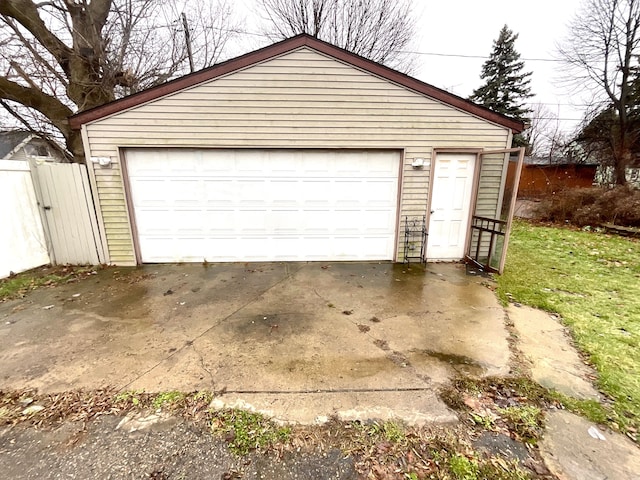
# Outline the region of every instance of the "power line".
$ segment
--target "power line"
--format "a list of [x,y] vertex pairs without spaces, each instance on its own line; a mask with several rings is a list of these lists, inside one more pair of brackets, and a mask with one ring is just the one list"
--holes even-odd
[[[488,56],[477,55],[457,54],[430,52],[411,51],[399,51],[399,53],[421,55],[429,56],[448,57],[462,58],[473,59],[481,59],[485,60],[491,58]],[[562,62],[562,60],[549,58],[522,58],[519,60],[528,61],[553,62]]]
[[572,118],[552,117],[530,117],[531,120],[550,120],[571,121],[581,121],[584,119],[580,118]]
[[[421,55],[430,56],[449,57],[475,59],[481,59],[485,60],[490,58],[489,56],[483,55],[451,54],[453,53],[426,52],[407,50],[400,50],[396,53]],[[221,27],[212,27],[217,30],[218,30],[238,33],[266,38],[270,38],[268,34],[243,30],[232,30]],[[562,60],[550,58],[533,58],[521,58],[521,60],[526,61],[555,62],[562,62]]]
[[580,104],[572,103],[550,102],[540,102],[534,101],[533,104],[538,104],[552,106],[567,106],[579,108],[580,107],[590,107],[593,105],[589,104]]

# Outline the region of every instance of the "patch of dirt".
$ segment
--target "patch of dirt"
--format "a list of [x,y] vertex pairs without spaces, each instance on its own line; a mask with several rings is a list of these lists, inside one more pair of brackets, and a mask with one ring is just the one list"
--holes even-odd
[[379,348],[385,351],[391,350],[390,349],[390,348],[387,341],[385,340],[380,339],[376,339],[373,343]]
[[[108,266],[97,266],[93,267],[66,265],[48,265],[17,274],[12,273],[9,277],[0,280],[0,291],[6,286],[9,293],[0,296],[0,303],[10,299],[23,298],[30,292],[38,288],[49,287],[54,287],[58,285],[74,283],[97,274],[98,270],[109,268]],[[8,288],[11,284],[19,282],[20,285],[18,289]]]
[[407,357],[402,353],[397,351],[393,351],[392,353],[388,355],[389,359],[396,365],[404,368],[410,365],[410,363]]
[[513,439],[509,436],[501,433],[484,431],[472,443],[475,447],[484,451],[492,455],[499,455],[506,458],[515,459],[522,463],[530,458],[530,452],[524,444]]
[[526,377],[489,377],[478,380],[474,380],[462,378],[455,380],[452,385],[441,390],[440,397],[449,407],[461,413],[461,418],[480,435],[487,431],[507,436],[513,440],[527,444],[530,449],[531,455],[537,463],[539,455],[535,448],[544,431],[544,412],[550,408],[562,408],[559,404],[552,400],[544,388]]

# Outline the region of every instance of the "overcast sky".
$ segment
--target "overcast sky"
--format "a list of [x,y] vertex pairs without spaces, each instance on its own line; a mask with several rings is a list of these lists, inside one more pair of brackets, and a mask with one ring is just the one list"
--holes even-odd
[[[530,2],[506,0],[414,0],[415,13],[418,17],[418,35],[414,48],[418,52],[451,55],[455,56],[419,55],[413,75],[423,81],[466,98],[481,82],[479,76],[484,59],[459,57],[454,55],[487,57],[491,51],[492,44],[504,24],[520,35],[515,45],[525,62],[526,71],[532,71],[532,92],[537,95],[531,101],[543,103],[561,118],[563,130],[572,130],[582,116],[583,110],[579,105],[585,100],[577,97],[573,98],[560,84],[561,64],[555,61],[541,61],[532,59],[545,59],[552,60],[557,57],[555,45],[566,35],[568,25],[579,7],[581,0],[538,0]],[[246,12],[246,30],[255,32],[259,31],[256,19],[255,0],[240,0],[237,7]],[[259,37],[255,37],[256,46],[262,46],[268,43]]]
[[[567,26],[575,14],[580,4],[580,0],[539,0],[531,2],[522,2],[510,0],[475,0],[437,1],[416,0],[415,5],[421,5],[423,22],[422,37],[419,41],[420,51],[427,52],[485,56],[489,54],[502,26],[506,24],[519,35],[515,45],[525,62],[526,71],[532,71],[532,92],[537,96],[532,101],[544,103],[562,118],[571,119],[582,117],[582,108],[578,111],[571,105],[583,102],[581,98],[571,98],[559,82],[562,64],[556,61],[544,61],[532,59],[557,59],[556,43],[561,42],[567,32]],[[419,63],[420,67],[416,74],[419,79],[465,97],[481,84],[479,77],[484,60],[455,57],[444,57],[421,55]],[[567,127],[573,126],[576,122],[568,120],[562,123]]]

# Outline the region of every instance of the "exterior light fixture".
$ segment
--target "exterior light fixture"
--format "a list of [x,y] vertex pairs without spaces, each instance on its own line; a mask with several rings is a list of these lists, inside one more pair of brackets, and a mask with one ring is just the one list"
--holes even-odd
[[110,157],[92,157],[90,158],[93,163],[97,163],[102,167],[107,167],[111,165],[112,161]]
[[419,158],[414,158],[411,164],[413,168],[418,169],[424,167],[425,163],[425,159],[421,157],[417,157]]

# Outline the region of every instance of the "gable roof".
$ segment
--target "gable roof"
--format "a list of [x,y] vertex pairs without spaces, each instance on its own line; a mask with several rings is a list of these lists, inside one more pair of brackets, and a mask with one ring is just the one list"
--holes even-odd
[[0,132],[0,159],[4,159],[24,144],[33,137],[32,133],[26,131],[16,130]]
[[520,121],[492,111],[484,107],[404,74],[306,34],[301,34],[296,36],[199,71],[195,72],[117,100],[73,115],[69,119],[71,128],[79,129],[82,125],[179,91],[281,55],[303,47],[307,47],[364,71],[392,82],[488,121],[510,129],[517,133],[524,131],[524,123]]

